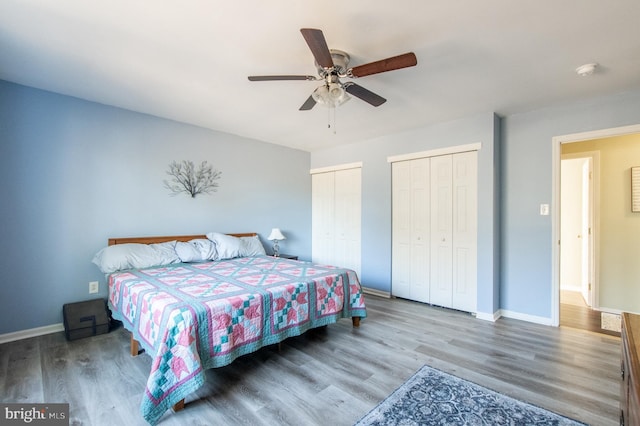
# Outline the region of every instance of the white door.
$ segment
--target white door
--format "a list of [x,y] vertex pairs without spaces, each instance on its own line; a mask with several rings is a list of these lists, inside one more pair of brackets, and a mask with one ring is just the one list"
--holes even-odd
[[452,253],[453,257],[452,298],[452,308],[475,313],[477,309],[477,151],[472,151],[453,155],[453,173],[452,177],[453,191],[453,212]]
[[473,312],[477,311],[477,150],[459,153],[392,161],[392,295],[446,307]]
[[334,222],[335,200],[334,195],[335,175],[333,172],[312,174],[312,262],[330,265],[334,263],[334,252],[333,248],[334,234]]
[[334,265],[341,267],[352,269],[360,276],[361,258],[361,168],[358,168],[335,171],[335,243],[334,247],[335,253],[335,258]]
[[427,157],[411,161],[411,270],[411,299],[423,302],[430,303],[430,296],[431,278],[429,274],[430,260],[430,237],[431,233],[430,224],[430,161]]
[[429,158],[417,159],[417,160],[397,162],[392,164],[392,228],[393,235],[392,242],[392,295],[399,297],[429,303],[429,237],[430,233],[429,208],[429,195],[430,191],[429,180]]
[[361,259],[361,168],[350,168],[312,174],[312,262],[352,269],[360,276]]
[[391,291],[394,296],[411,299],[411,240],[412,242],[411,225],[411,161],[392,162],[392,280]]
[[582,277],[581,286],[583,297],[589,307],[593,306],[593,290],[592,286],[593,268],[593,235],[592,231],[593,215],[593,182],[592,178],[593,162],[591,157],[587,157],[582,168],[582,201],[582,243]]
[[453,187],[452,182],[452,155],[445,155],[431,158],[431,271],[430,303],[441,306],[448,307],[452,306],[453,257],[452,252],[453,234],[452,217],[453,213],[452,196]]

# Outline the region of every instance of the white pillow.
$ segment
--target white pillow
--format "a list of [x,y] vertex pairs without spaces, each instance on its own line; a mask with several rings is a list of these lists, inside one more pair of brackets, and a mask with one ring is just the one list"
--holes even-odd
[[266,255],[266,252],[258,236],[242,237],[240,238],[241,242],[240,256],[253,256]]
[[218,255],[217,259],[220,260],[235,258],[240,256],[241,246],[242,246],[240,238],[216,232],[211,232],[206,234],[208,239],[215,243],[215,247]]
[[191,262],[200,262],[208,260],[216,260],[217,256],[216,248],[214,243],[207,239],[195,239],[188,242],[176,242],[175,250],[181,261],[186,263]]
[[187,242],[177,242],[175,248],[177,254],[181,261],[185,263],[202,261],[201,254],[198,248],[194,245]]
[[171,242],[159,243],[150,245],[134,243],[114,245],[106,247],[99,251],[94,257],[92,262],[98,266],[103,273],[111,273],[122,270],[135,268],[139,269],[162,265],[166,265],[181,262],[175,250],[176,240]]

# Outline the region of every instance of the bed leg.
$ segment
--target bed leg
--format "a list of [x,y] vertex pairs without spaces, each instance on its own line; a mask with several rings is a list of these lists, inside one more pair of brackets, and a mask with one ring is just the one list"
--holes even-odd
[[360,317],[352,317],[352,323],[354,328],[356,328],[360,326]]
[[130,346],[131,356],[137,356],[139,353],[139,345],[138,341],[134,339],[133,334],[131,334],[131,342]]
[[183,409],[184,409],[185,404],[185,400],[183,399],[172,406],[174,412],[177,412]]

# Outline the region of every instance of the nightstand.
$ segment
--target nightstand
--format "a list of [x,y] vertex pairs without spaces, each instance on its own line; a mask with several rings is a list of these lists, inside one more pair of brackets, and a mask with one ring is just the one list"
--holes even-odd
[[279,257],[284,259],[297,260],[298,260],[298,256],[296,255],[292,255],[280,253]]

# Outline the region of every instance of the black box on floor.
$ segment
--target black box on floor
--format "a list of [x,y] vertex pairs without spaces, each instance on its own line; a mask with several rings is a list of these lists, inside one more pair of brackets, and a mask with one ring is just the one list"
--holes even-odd
[[65,335],[68,340],[74,340],[106,333],[109,332],[109,317],[105,299],[94,299],[81,302],[70,303],[63,305],[63,315],[64,319]]

